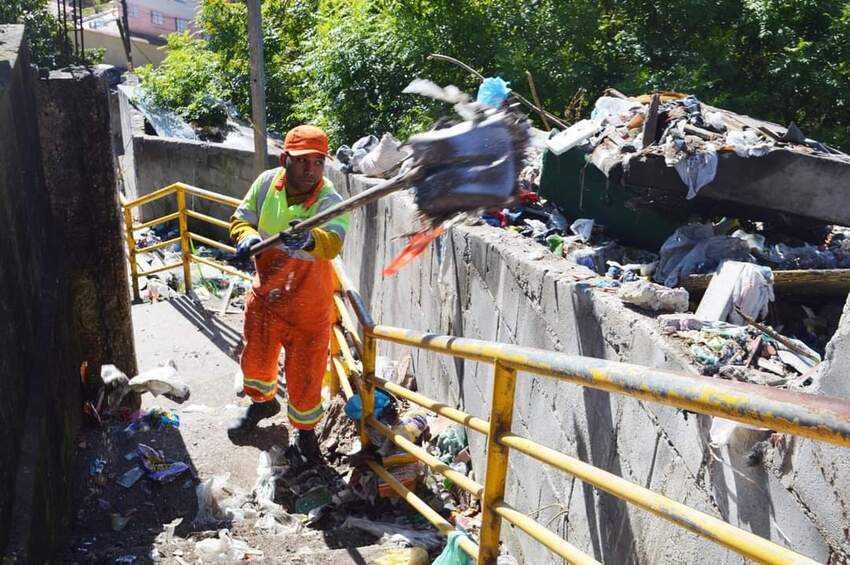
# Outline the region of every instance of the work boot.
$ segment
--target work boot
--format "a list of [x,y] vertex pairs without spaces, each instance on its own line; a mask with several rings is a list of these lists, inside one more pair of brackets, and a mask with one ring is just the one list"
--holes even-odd
[[321,457],[320,451],[316,435],[314,430],[299,430],[296,443],[299,450],[308,463],[314,463],[319,461]]
[[253,402],[248,407],[240,408],[239,414],[228,426],[228,436],[241,435],[253,431],[261,420],[273,417],[279,413],[281,409],[280,404],[277,399],[273,399],[265,402]]

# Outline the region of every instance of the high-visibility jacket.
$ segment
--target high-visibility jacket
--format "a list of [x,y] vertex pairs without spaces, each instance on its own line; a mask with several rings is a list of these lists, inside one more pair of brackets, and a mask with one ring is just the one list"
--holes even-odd
[[[350,222],[350,214],[345,214],[311,230],[315,245],[311,251],[290,251],[281,245],[257,255],[257,273],[252,286],[254,294],[268,304],[270,309],[295,324],[325,323],[329,320],[333,289],[333,276],[330,261],[339,254]],[[323,178],[304,203],[290,204],[287,199],[285,169],[278,167],[264,172],[256,179],[231,219],[230,234],[237,243],[251,234],[257,234],[264,239],[289,228],[292,220],[305,220],[342,201],[341,197],[327,178]]]

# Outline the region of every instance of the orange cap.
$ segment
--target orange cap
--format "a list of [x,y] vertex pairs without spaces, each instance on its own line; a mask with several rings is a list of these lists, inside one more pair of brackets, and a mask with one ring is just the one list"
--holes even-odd
[[321,129],[317,127],[309,125],[301,125],[290,130],[285,137],[283,148],[284,152],[294,156],[304,155],[314,153],[329,156],[329,142],[326,133]]

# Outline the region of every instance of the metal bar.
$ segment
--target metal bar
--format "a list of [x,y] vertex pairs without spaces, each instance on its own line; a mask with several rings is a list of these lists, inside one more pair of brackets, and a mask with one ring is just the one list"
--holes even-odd
[[123,209],[128,251],[128,258],[130,266],[132,290],[134,300],[140,300],[139,277],[138,266],[136,256],[136,247],[133,235],[132,224],[133,226],[132,211],[130,208],[126,207]]
[[[332,331],[329,340],[329,347],[328,362],[326,366],[326,375],[328,379],[330,390],[330,397],[334,398],[339,394],[340,386],[340,381],[337,377],[334,369],[334,365],[332,361],[338,357],[340,353],[340,348],[336,334]],[[335,327],[338,319],[338,314],[336,314],[332,323],[332,327]]]
[[358,353],[362,356],[363,346],[362,341],[357,333],[357,328],[352,319],[349,313],[344,299],[337,294],[334,294],[334,300],[339,317],[339,321],[350,337]]
[[136,249],[136,254],[140,254],[149,253],[180,242],[182,238],[179,237],[168,240],[162,241],[158,243],[145,247]]
[[332,364],[335,369],[342,389],[347,400],[351,398],[354,394],[353,390],[342,362],[336,357],[332,357]]
[[496,359],[514,369],[557,378],[571,383],[712,416],[716,416],[843,446],[850,447],[850,402],[827,396],[801,393],[744,383],[723,380],[553,352],[531,348],[449,336],[428,334],[386,326],[376,326],[366,333],[378,339],[492,364]]
[[529,517],[519,512],[509,505],[502,501],[495,504],[493,509],[496,514],[524,532],[570,563],[578,565],[599,565],[599,562]]
[[177,211],[155,219],[139,224],[135,224],[132,228],[133,232],[145,229],[151,226],[164,223],[179,218],[181,212]]
[[480,549],[479,556],[479,565],[494,565],[498,557],[501,526],[501,517],[497,515],[494,508],[497,502],[504,499],[509,455],[509,449],[496,442],[497,438],[511,430],[516,384],[516,370],[505,366],[500,360],[494,364],[494,376],[490,415],[490,426],[486,451],[485,487],[482,503],[482,522],[479,540]]
[[357,361],[354,358],[349,347],[342,329],[337,323],[332,326],[332,332],[336,338],[342,356],[348,366],[355,370],[359,369]]
[[196,219],[215,225],[224,229],[229,229],[230,225],[228,222],[219,219],[202,213],[197,212],[193,210],[187,209],[186,214],[190,217]]
[[201,235],[195,233],[190,231],[188,234],[191,239],[215,248],[234,254],[236,253],[235,247],[232,247]]
[[129,201],[125,204],[125,207],[134,208],[164,197],[176,192],[178,188],[178,183],[174,183],[133,200]]
[[417,445],[400,434],[396,433],[390,428],[372,416],[368,419],[368,423],[399,447],[414,456],[427,465],[435,472],[444,476],[475,497],[482,498],[485,487],[447,465],[421,447]]
[[812,564],[816,562],[786,548],[670,499],[599,468],[514,434],[505,434],[497,439],[499,444],[516,450],[544,463],[555,467],[585,482],[657,515],[700,536],[731,549],[747,557],[761,562],[774,563],[805,563]]
[[[435,511],[424,501],[408,489],[385,469],[380,465],[373,461],[369,461],[368,466],[411,506],[421,514],[444,535],[447,536],[456,529],[446,520]],[[477,559],[478,553],[478,546],[468,538],[465,537],[460,540],[459,545],[472,559]]]
[[364,378],[361,381],[360,391],[362,406],[362,415],[360,423],[360,428],[361,444],[364,448],[369,446],[371,442],[369,438],[366,426],[368,420],[374,413],[374,386],[369,378],[374,376],[377,353],[377,343],[375,339],[367,335],[364,340],[363,373]]
[[350,290],[345,292],[349,302],[352,306],[355,314],[361,327],[363,328],[364,334],[368,334],[376,325],[367,308],[363,299],[359,293]]
[[[349,211],[363,207],[382,198],[412,185],[422,174],[422,167],[415,166],[409,170],[395,176],[371,187],[309,218],[281,233],[300,233],[322,225]],[[281,234],[276,234],[250,247],[250,255],[253,256],[277,245]]]
[[186,200],[184,190],[178,186],[177,195],[177,202],[179,218],[179,230],[181,241],[181,252],[183,267],[185,292],[192,290],[191,265],[191,258],[192,254],[190,246],[190,234],[188,230],[188,226],[186,212]]
[[195,255],[190,255],[190,259],[195,262],[207,265],[228,274],[239,277],[245,280],[252,280],[252,276],[232,268],[219,262]]
[[164,271],[170,270],[181,266],[182,262],[175,261],[171,263],[165,264],[159,267],[145,271],[139,271],[137,276],[148,276]]
[[378,377],[370,379],[378,386],[396,396],[403,398],[475,431],[483,434],[488,435],[490,427],[490,423],[461,411],[430,399],[422,395],[407,389],[397,384],[385,380]]
[[239,199],[190,185],[180,182],[182,183],[175,183],[186,192],[195,196],[227,206],[234,208],[238,208],[241,203]]

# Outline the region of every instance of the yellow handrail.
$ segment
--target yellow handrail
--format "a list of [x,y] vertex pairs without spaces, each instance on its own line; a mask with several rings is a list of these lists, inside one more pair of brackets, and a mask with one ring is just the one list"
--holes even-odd
[[[238,270],[216,261],[195,255],[191,251],[191,240],[231,253],[235,253],[235,248],[199,234],[189,231],[188,223],[189,217],[225,229],[229,228],[229,222],[187,208],[186,196],[189,195],[234,208],[240,206],[240,200],[183,183],[177,182],[130,201],[121,196],[119,200],[123,208],[133,295],[136,300],[140,300],[139,277],[153,274],[182,266],[186,291],[192,290],[191,267],[192,262],[210,266],[230,275],[249,280],[250,276]],[[134,232],[177,219],[180,233],[178,237],[143,248],[137,248],[134,237]],[[180,243],[181,262],[173,263],[143,272],[139,271],[137,260],[138,255],[167,247],[178,242]],[[176,211],[154,219],[140,223],[134,223],[132,213],[134,209],[172,195],[176,195]]]
[[[364,408],[361,423],[361,439],[367,425],[438,473],[448,477],[482,501],[482,525],[477,553],[470,547],[463,548],[482,565],[496,563],[502,519],[509,522],[558,555],[574,563],[596,563],[594,559],[504,501],[508,453],[512,449],[562,471],[746,557],[766,563],[816,563],[805,556],[589,464],[512,433],[511,427],[516,379],[520,371],[555,378],[579,385],[714,416],[718,416],[843,446],[850,446],[850,402],[830,397],[800,393],[707,378],[505,344],[419,332],[375,324],[339,260],[334,263],[339,285],[348,300],[344,304],[337,300],[338,318],[348,314],[349,306],[360,323],[364,347],[368,354],[364,356],[360,392]],[[495,365],[489,421],[483,420],[373,375],[376,341],[385,341]],[[421,406],[487,436],[485,479],[483,486],[466,477],[460,476],[421,448],[378,421],[371,413],[375,386]],[[369,466],[410,503],[407,494],[413,495],[396,481],[386,480],[392,476],[374,461]],[[340,355],[336,362],[345,364],[349,374],[356,374],[356,364]],[[444,534],[451,531],[435,523]]]

